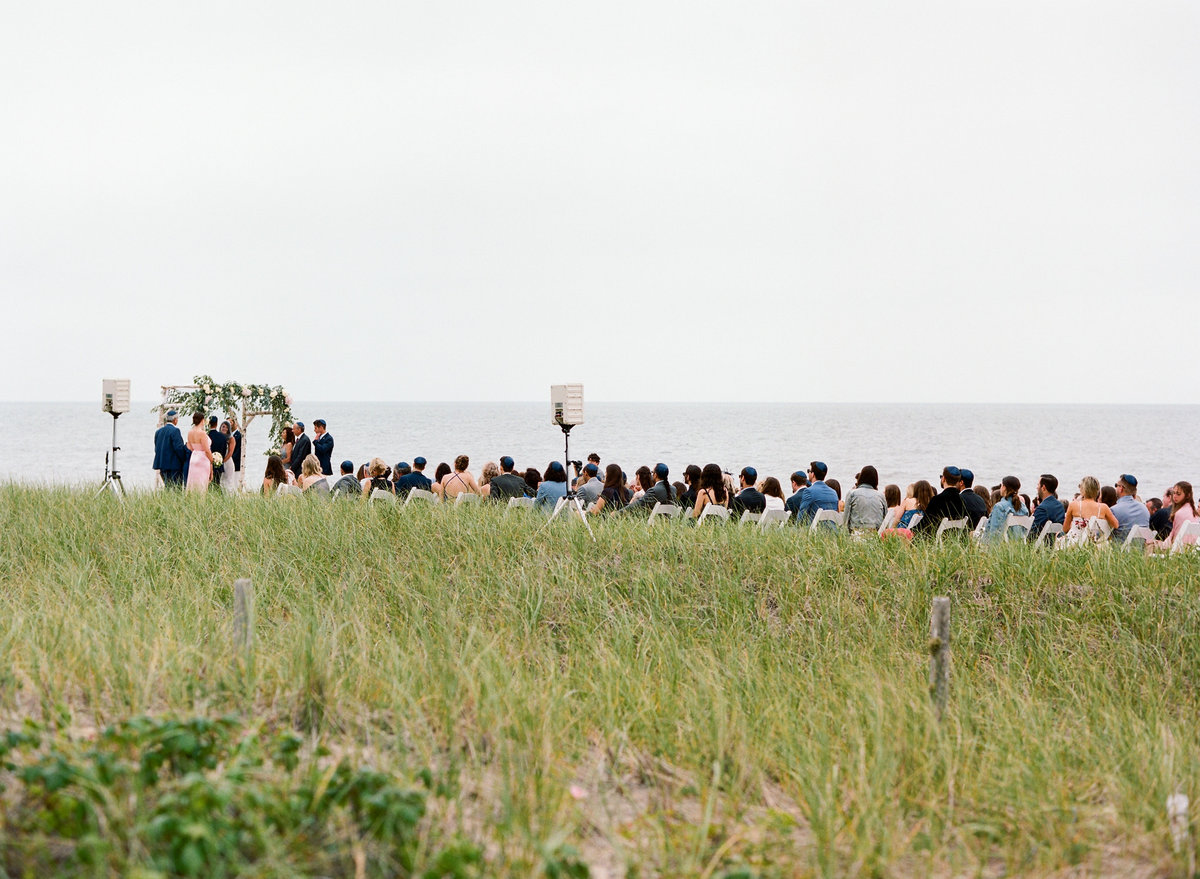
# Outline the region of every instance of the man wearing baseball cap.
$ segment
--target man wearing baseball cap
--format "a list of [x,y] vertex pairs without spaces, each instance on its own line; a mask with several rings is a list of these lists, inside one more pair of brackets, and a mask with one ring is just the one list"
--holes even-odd
[[511,456],[505,455],[500,458],[499,463],[501,473],[490,481],[488,489],[488,496],[491,500],[507,504],[510,498],[526,496],[528,486],[523,477],[514,473],[515,462]]
[[1148,527],[1150,518],[1148,507],[1136,498],[1138,481],[1132,474],[1123,474],[1115,481],[1115,488],[1118,499],[1111,509],[1118,522],[1118,527],[1113,532],[1110,539],[1114,542],[1124,542],[1133,526]]
[[412,471],[405,474],[394,480],[394,487],[398,497],[405,498],[414,489],[431,490],[432,481],[422,473],[426,465],[426,459],[418,455],[413,461]]

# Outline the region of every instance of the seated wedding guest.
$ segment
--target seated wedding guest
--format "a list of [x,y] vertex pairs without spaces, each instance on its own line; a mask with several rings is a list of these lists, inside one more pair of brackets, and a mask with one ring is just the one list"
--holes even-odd
[[290,469],[289,466],[294,445],[295,439],[293,428],[289,425],[284,427],[282,433],[280,451],[280,457],[284,467]]
[[356,473],[356,477],[360,484],[360,491],[366,491],[370,482],[369,465],[365,463],[360,465]]
[[362,493],[362,487],[354,475],[354,465],[350,460],[344,460],[340,466],[340,477],[333,485],[331,491],[333,496],[357,497]]
[[974,472],[966,468],[959,468],[960,475],[962,499],[968,515],[968,528],[974,530],[980,520],[989,515],[990,506],[987,500],[974,491]]
[[922,516],[935,495],[932,485],[927,480],[919,480],[910,487],[910,496],[905,503],[905,509],[896,525],[896,529],[910,529],[912,522],[919,512]]
[[808,481],[804,472],[798,471],[794,471],[790,478],[792,493],[785,502],[785,509],[791,513],[793,520],[797,518],[800,504],[804,492],[808,485]]
[[494,501],[505,503],[512,498],[526,497],[528,487],[524,478],[520,475],[514,472],[515,463],[511,456],[505,455],[500,458],[499,467],[499,473],[490,480],[486,490],[486,495]]
[[683,482],[686,488],[682,492],[677,489],[678,504],[686,509],[694,507],[702,469],[696,464],[688,464],[683,473]]
[[837,479],[830,478],[826,480],[826,485],[834,491],[838,501],[838,511],[844,511],[844,507],[845,503],[842,494],[840,483]]
[[433,491],[446,500],[452,499],[463,493],[480,494],[480,490],[474,476],[468,471],[469,459],[468,455],[460,455],[455,458],[454,465],[454,471],[442,477],[434,487]]
[[984,486],[977,485],[971,490],[983,501],[986,515],[990,515],[992,507],[991,492]]
[[598,476],[598,464],[589,460],[585,465],[581,477],[581,481],[577,482],[576,492],[585,511],[589,505],[597,500],[604,487]]
[[739,475],[739,491],[732,499],[730,503],[731,513],[749,512],[753,514],[762,514],[765,504],[763,493],[756,488],[757,472],[754,467],[748,466],[743,468]]
[[729,500],[728,490],[721,467],[714,463],[708,463],[702,469],[699,488],[697,492],[697,498],[693,511],[693,516],[698,519],[704,508],[710,503],[727,507]]
[[414,459],[412,467],[408,467],[407,462],[402,462],[397,468],[405,471],[398,479],[394,480],[394,488],[398,497],[406,498],[413,489],[419,489],[427,491],[431,490],[432,482],[423,472],[426,462],[424,458],[419,456]]
[[[1193,489],[1191,483],[1181,480],[1174,485],[1171,492],[1172,504],[1172,527],[1166,542],[1173,544],[1186,524],[1198,518],[1193,495]],[[1196,540],[1195,536],[1190,536],[1183,541],[1187,544],[1194,544]]]
[[1098,480],[1092,476],[1084,476],[1079,485],[1079,496],[1068,503],[1064,517],[1064,538],[1071,542],[1082,542],[1085,538],[1080,534],[1086,531],[1090,519],[1094,517],[1104,521],[1114,530],[1118,527],[1118,523],[1110,508],[1099,500],[1100,488]]
[[902,513],[902,499],[899,486],[895,484],[889,484],[885,486],[883,494],[889,512],[894,514],[892,518],[893,524],[898,521]]
[[671,504],[676,502],[675,489],[668,480],[670,470],[666,464],[661,462],[656,464],[653,473],[654,482],[637,499],[629,501],[626,510],[652,510],[657,503]]
[[541,474],[535,468],[529,467],[524,473],[524,479],[527,487],[526,492],[527,496],[535,497],[541,482]]
[[364,487],[363,496],[364,500],[368,500],[375,491],[382,491],[393,494],[394,488],[392,482],[388,480],[386,475],[389,471],[389,467],[383,459],[379,457],[371,458],[368,470],[369,483]]
[[948,466],[943,469],[941,480],[942,491],[930,501],[922,518],[912,530],[914,536],[934,536],[943,520],[967,519],[967,514],[960,490],[961,480],[957,466]]
[[[860,531],[878,531],[887,513],[888,506],[884,494],[878,491],[878,473],[874,466],[868,465],[863,467],[856,477],[856,486],[846,497],[844,507],[846,526],[850,532]],[[898,487],[896,493],[898,498]]]
[[277,493],[279,486],[289,484],[280,456],[270,455],[267,461],[262,487],[262,495],[271,496]]
[[1065,509],[1057,496],[1058,480],[1053,474],[1041,474],[1037,488],[1038,503],[1037,507],[1033,512],[1033,525],[1030,531],[1030,539],[1036,540],[1047,523],[1063,524],[1065,517]]
[[500,468],[496,462],[490,461],[483,466],[478,483],[479,489],[478,493],[484,496],[488,496],[490,483],[500,472]]
[[449,464],[445,462],[441,462],[435,469],[435,473],[430,490],[441,497],[440,486],[443,480],[452,473],[452,469]]
[[1123,542],[1134,526],[1149,527],[1150,514],[1146,506],[1136,498],[1137,479],[1129,474],[1122,474],[1115,482],[1115,492],[1118,496],[1116,502],[1110,506],[1119,524],[1112,536],[1113,541]]
[[1032,512],[1034,505],[1031,499],[1028,494],[1022,493],[1021,498],[1023,502],[1026,509]]
[[1003,539],[1007,519],[1010,514],[1018,516],[1029,516],[1029,512],[1020,495],[1020,480],[1012,475],[1003,477],[1001,484],[1001,499],[993,508],[987,520],[983,535],[984,540],[995,542]]
[[1171,528],[1171,511],[1168,507],[1164,507],[1162,499],[1154,497],[1147,500],[1147,508],[1150,513],[1149,526],[1155,532],[1158,539],[1163,540],[1169,535]]
[[308,454],[302,463],[300,484],[302,489],[306,494],[321,495],[329,495],[330,487],[326,478],[322,471],[320,459],[314,454]]
[[632,501],[636,501],[640,499],[650,487],[654,484],[654,480],[652,472],[648,466],[642,465],[635,470],[634,482],[632,488]]
[[557,461],[552,461],[548,466],[538,487],[535,498],[535,507],[545,509],[551,514],[554,510],[559,499],[566,497],[567,493],[567,474],[562,463]]
[[1117,504],[1118,496],[1114,486],[1105,485],[1101,487],[1099,498],[1101,502],[1112,508]]
[[771,476],[763,479],[761,491],[764,499],[764,512],[769,511],[784,511],[786,500],[783,494],[782,488],[777,478]]
[[623,508],[630,502],[632,494],[626,487],[624,483],[624,475],[619,464],[611,463],[605,468],[605,478],[600,496],[587,511],[590,514],[598,514],[607,509],[611,511]]
[[797,520],[800,525],[807,525],[819,510],[838,510],[840,501],[839,494],[825,479],[827,472],[827,466],[821,461],[812,461],[808,470],[808,476],[811,481],[800,502],[797,514]]

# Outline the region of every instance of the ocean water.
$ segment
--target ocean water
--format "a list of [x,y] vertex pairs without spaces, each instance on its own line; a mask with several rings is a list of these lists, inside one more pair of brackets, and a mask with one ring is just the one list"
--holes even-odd
[[[571,431],[571,458],[583,459],[592,450],[631,473],[642,464],[668,463],[675,480],[686,464],[715,462],[735,473],[747,464],[779,478],[786,492],[788,475],[820,459],[847,490],[860,466],[874,464],[883,480],[904,486],[922,477],[934,483],[944,464],[971,467],[979,484],[996,485],[1004,475],[1017,475],[1031,494],[1041,473],[1055,473],[1068,497],[1082,476],[1093,475],[1108,485],[1124,472],[1137,476],[1143,497],[1161,495],[1166,486],[1181,479],[1200,484],[1200,406],[872,404],[610,403],[588,403],[585,423]],[[297,401],[294,411],[305,422],[324,417],[335,440],[334,463],[350,458],[356,465],[378,454],[391,464],[423,454],[431,474],[436,464],[466,453],[476,474],[486,461],[512,454],[520,469],[531,465],[543,470],[551,459],[563,459],[563,433],[550,422],[546,403],[349,403]],[[92,403],[0,403],[0,415],[6,428],[0,439],[0,481],[87,486],[101,482],[112,435],[112,418]],[[156,484],[152,464],[156,417],[151,402],[141,402],[117,421],[118,464],[127,489],[150,489]],[[261,481],[269,422],[261,417],[249,426],[246,484]]]

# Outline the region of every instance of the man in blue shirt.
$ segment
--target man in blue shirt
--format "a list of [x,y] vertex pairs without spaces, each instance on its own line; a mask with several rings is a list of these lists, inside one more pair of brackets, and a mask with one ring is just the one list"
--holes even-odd
[[808,475],[812,481],[810,485],[805,489],[798,505],[797,514],[797,522],[802,525],[807,524],[819,510],[824,510],[828,509],[837,510],[838,506],[837,494],[824,481],[827,474],[827,467],[822,461],[812,461],[808,471]]
[[1037,489],[1039,503],[1033,514],[1033,523],[1028,536],[1029,540],[1036,540],[1044,527],[1048,522],[1063,524],[1065,517],[1065,508],[1057,497],[1056,493],[1059,482],[1056,477],[1051,474],[1044,474],[1040,477]]
[[1118,522],[1118,528],[1113,531],[1110,539],[1114,542],[1123,543],[1133,526],[1149,527],[1150,514],[1147,506],[1136,498],[1137,479],[1129,474],[1124,474],[1114,483],[1118,499],[1111,509]]

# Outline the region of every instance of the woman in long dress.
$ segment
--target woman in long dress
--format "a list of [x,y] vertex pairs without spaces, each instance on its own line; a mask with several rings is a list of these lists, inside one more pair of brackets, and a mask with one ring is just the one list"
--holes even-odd
[[235,462],[238,451],[238,439],[233,433],[231,422],[227,420],[221,423],[220,431],[228,437],[228,449],[220,478],[220,486],[223,491],[230,494],[236,494],[239,488],[239,475],[235,466]]
[[187,446],[191,452],[186,487],[188,491],[207,492],[211,481],[213,468],[212,462],[211,443],[202,425],[203,413],[197,412],[192,415],[193,425],[187,437]]

